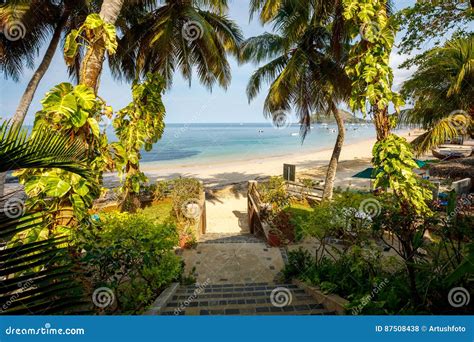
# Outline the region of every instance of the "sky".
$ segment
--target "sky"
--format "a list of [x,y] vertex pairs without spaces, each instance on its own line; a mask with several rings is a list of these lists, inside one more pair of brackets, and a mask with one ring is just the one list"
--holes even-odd
[[[232,70],[232,83],[226,91],[215,86],[212,92],[199,84],[198,79],[194,78],[191,87],[176,72],[172,89],[164,94],[163,99],[166,109],[166,123],[223,123],[234,122],[241,123],[266,121],[262,113],[264,98],[268,88],[263,87],[259,96],[249,104],[245,92],[248,80],[257,66],[251,63],[243,65],[239,65],[231,58],[230,62]],[[32,124],[34,117],[34,113],[41,108],[40,101],[44,94],[56,84],[67,81],[73,82],[68,77],[65,63],[62,56],[62,50],[58,49],[48,71],[41,81],[24,124]],[[25,69],[22,77],[19,82],[4,79],[1,75],[0,96],[0,115],[3,119],[11,117],[15,111],[19,100],[33,72],[31,69]],[[113,80],[106,62],[105,67],[101,78],[99,94],[114,110],[119,110],[128,104],[131,99],[130,84]],[[271,29],[268,27],[262,27],[257,20],[249,21],[249,0],[230,0],[229,16],[240,25],[246,38],[258,35]],[[391,57],[391,65],[394,69],[394,88],[397,89],[402,82],[410,76],[413,70],[401,70],[397,67],[408,57],[398,54],[395,47]],[[415,0],[394,0],[396,10],[412,5]],[[41,56],[45,51],[39,51]]]

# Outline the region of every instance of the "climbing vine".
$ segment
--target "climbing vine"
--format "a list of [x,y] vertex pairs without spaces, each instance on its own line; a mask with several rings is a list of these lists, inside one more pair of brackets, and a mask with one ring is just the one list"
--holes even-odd
[[388,106],[392,102],[397,112],[403,103],[401,96],[392,90],[393,74],[389,64],[389,60],[394,41],[396,30],[394,22],[388,17],[386,0],[375,0],[362,2],[357,0],[343,0],[344,10],[344,18],[350,23],[352,39],[359,39],[353,46],[350,52],[350,56],[346,71],[352,82],[352,92],[350,102],[351,109],[355,111],[359,110],[365,115],[370,107],[376,125],[378,141],[388,136],[391,127],[395,124],[388,116]]
[[409,143],[403,138],[390,134],[387,138],[375,144],[373,150],[373,162],[375,170],[380,170],[377,174],[374,184],[375,188],[380,187],[385,189],[390,188],[402,202],[405,201],[419,214],[426,214],[430,212],[428,207],[426,201],[432,194],[429,188],[423,185],[419,177],[412,170],[418,167],[413,158],[414,157],[412,149]]
[[[70,31],[72,32],[66,37],[66,40],[64,46],[64,58],[67,65],[71,66],[73,65],[78,54],[81,46],[87,46],[88,48],[87,52],[84,57],[83,64],[87,64],[89,60],[92,56],[100,51],[106,51],[110,54],[114,54],[118,46],[115,27],[114,25],[105,22],[97,12],[89,15],[79,29]],[[84,80],[86,75],[82,74],[88,70],[84,68],[81,68],[80,80]]]
[[122,194],[122,210],[134,211],[138,205],[138,197],[140,189],[140,184],[147,181],[145,174],[141,172],[139,162],[141,157],[140,152],[143,149],[150,152],[153,144],[157,142],[163,135],[165,110],[161,97],[165,84],[161,76],[149,73],[145,81],[141,83],[135,81],[132,86],[132,92],[133,100],[129,105],[118,112],[113,122],[114,128],[119,141],[112,144],[116,155],[116,166],[120,176],[125,177],[120,191]]
[[67,171],[56,169],[41,169],[25,170],[18,173],[20,181],[25,187],[25,191],[30,199],[29,205],[38,207],[47,210],[52,219],[50,229],[59,229],[74,225],[88,217],[88,209],[92,207],[92,203],[101,193],[102,172],[112,165],[111,155],[108,151],[108,142],[105,133],[100,132],[99,122],[102,118],[112,116],[112,109],[101,100],[96,97],[92,89],[83,85],[74,86],[68,83],[61,83],[53,88],[47,93],[42,101],[42,109],[36,113],[33,132],[42,127],[81,139],[88,148],[91,173],[95,176],[91,179],[87,179]]
[[352,82],[352,92],[350,102],[351,108],[355,111],[359,110],[366,114],[369,107],[373,117],[377,132],[377,142],[373,150],[373,162],[375,169],[380,171],[377,175],[374,186],[393,190],[399,197],[401,202],[411,206],[419,213],[429,212],[426,202],[431,194],[423,186],[420,179],[412,170],[417,167],[412,158],[413,154],[410,146],[405,140],[390,133],[390,129],[396,124],[396,117],[388,115],[389,103],[393,104],[397,113],[403,102],[401,96],[392,90],[393,73],[389,63],[390,54],[392,49],[397,28],[393,20],[389,19],[387,0],[373,0],[369,1],[349,0],[343,0],[344,16],[351,28],[351,37],[355,39],[359,38],[351,49],[349,61],[346,71]]

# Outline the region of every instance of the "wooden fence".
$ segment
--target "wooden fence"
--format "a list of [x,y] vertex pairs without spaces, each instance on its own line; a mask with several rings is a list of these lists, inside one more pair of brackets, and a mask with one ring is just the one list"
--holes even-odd
[[[261,199],[258,190],[258,181],[248,181],[247,202],[247,208],[249,229],[251,234],[262,236],[264,235],[264,226],[267,225],[262,217],[262,209],[267,205]],[[287,191],[290,196],[300,198],[306,198],[315,201],[321,201],[323,189],[322,187],[308,187],[301,183],[290,181],[286,181]]]

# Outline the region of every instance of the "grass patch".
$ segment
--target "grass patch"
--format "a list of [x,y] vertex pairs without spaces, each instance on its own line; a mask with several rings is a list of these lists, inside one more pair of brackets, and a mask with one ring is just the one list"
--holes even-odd
[[296,203],[292,203],[284,209],[288,213],[289,213],[291,218],[290,220],[295,230],[295,241],[300,241],[304,237],[303,224],[308,220],[309,216],[313,210],[310,206],[306,204]]
[[143,209],[139,210],[139,212],[155,223],[163,223],[169,219],[173,207],[173,203],[171,198],[166,198],[158,202],[155,202],[150,206]]

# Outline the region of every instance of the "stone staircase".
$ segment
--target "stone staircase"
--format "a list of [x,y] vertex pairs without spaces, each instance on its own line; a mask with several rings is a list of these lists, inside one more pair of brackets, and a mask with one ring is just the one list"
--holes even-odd
[[205,284],[185,286],[180,286],[160,311],[160,315],[330,315],[335,313],[328,310],[318,303],[302,289],[295,285],[291,284],[247,283],[245,284],[229,284],[209,285]]
[[256,237],[252,234],[248,233],[242,233],[238,234],[234,233],[207,233],[200,236],[199,243],[208,243],[206,244],[213,243],[263,243],[264,241]]

